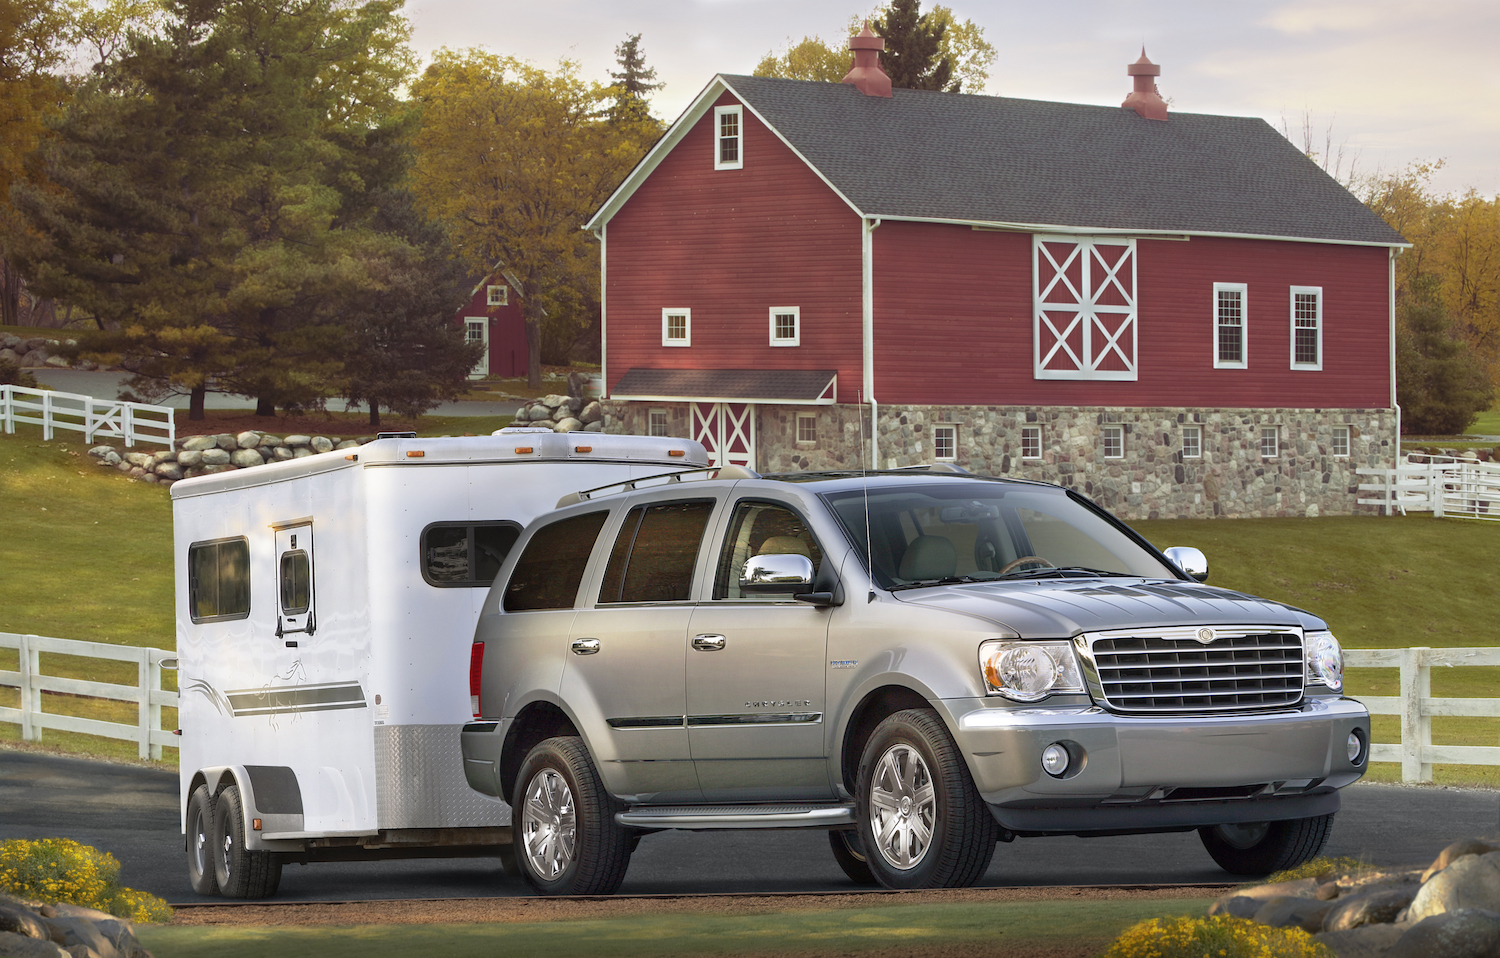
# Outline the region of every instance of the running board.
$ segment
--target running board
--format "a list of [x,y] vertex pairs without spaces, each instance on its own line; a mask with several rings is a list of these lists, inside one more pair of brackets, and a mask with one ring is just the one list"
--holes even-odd
[[811,827],[839,827],[856,824],[854,804],[786,804],[699,806],[638,806],[616,814],[615,819],[618,824],[629,827],[659,829],[749,829]]

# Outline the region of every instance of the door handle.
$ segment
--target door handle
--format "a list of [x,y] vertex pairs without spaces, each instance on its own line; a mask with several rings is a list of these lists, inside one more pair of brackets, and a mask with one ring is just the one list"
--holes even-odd
[[716,634],[699,634],[692,639],[692,646],[695,650],[708,652],[722,650],[727,642],[725,636]]
[[573,641],[571,644],[571,650],[574,654],[583,655],[591,655],[600,652],[600,641],[596,638],[582,638]]

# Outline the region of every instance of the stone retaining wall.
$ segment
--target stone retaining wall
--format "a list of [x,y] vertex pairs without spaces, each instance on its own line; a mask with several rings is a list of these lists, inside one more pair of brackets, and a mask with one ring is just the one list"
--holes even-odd
[[180,479],[246,468],[308,456],[337,449],[354,448],[374,438],[342,439],[338,437],[289,435],[284,438],[256,431],[247,431],[242,433],[184,437],[178,439],[173,449],[154,452],[124,451],[109,445],[98,445],[87,451],[101,467],[112,467],[142,481],[169,485]]

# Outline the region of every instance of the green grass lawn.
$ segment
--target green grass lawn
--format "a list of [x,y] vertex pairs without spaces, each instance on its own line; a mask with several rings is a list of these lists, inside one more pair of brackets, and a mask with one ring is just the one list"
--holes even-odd
[[1467,434],[1478,435],[1500,436],[1500,403],[1492,408],[1481,413],[1466,431]]
[[923,954],[962,954],[985,947],[987,953],[1024,953],[1044,947],[1075,948],[1078,955],[1096,954],[1128,926],[1147,918],[1204,913],[1211,899],[1179,899],[1059,901],[905,905],[837,910],[814,910],[726,916],[701,913],[627,916],[608,919],[526,923],[291,927],[243,926],[136,926],[137,937],[152,952],[177,958],[255,958],[272,953],[281,958],[377,958],[414,955],[442,955],[446,958],[490,958],[494,955],[547,955],[551,958],[645,958],[649,956],[831,955],[896,954],[919,947]]

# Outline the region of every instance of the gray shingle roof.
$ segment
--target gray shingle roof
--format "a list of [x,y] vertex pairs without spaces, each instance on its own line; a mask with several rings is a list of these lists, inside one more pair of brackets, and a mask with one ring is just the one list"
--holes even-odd
[[852,85],[725,75],[721,78],[866,215],[1106,229],[1255,235],[1381,244],[1403,243],[1404,239],[1261,119],[1173,112],[1168,122],[1150,121],[1122,108],[896,89],[891,99],[864,96]]
[[612,399],[735,399],[739,401],[775,400],[811,403],[825,397],[827,402],[832,402],[831,384],[837,372],[833,370],[742,369],[673,369],[631,368],[615,385],[611,392]]

